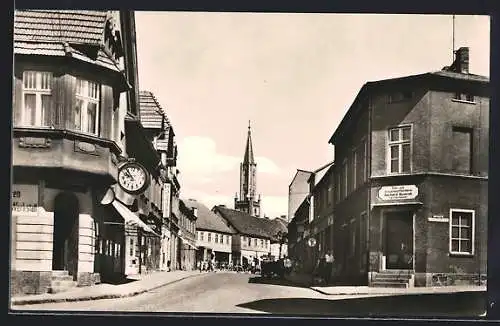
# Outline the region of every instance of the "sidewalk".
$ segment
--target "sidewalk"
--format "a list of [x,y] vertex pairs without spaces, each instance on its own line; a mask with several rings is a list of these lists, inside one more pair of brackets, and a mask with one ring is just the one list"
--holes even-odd
[[11,305],[23,305],[45,303],[80,301],[128,297],[138,295],[175,282],[188,278],[205,274],[198,271],[173,271],[171,272],[155,272],[145,275],[130,277],[130,279],[135,279],[135,281],[129,283],[117,285],[107,284],[99,284],[94,286],[80,287],[64,292],[53,294],[48,293],[37,295],[19,296],[11,298]]
[[452,293],[463,292],[477,292],[486,291],[486,286],[469,286],[465,285],[457,286],[427,287],[399,288],[367,287],[369,286],[312,286],[312,278],[310,274],[300,273],[293,273],[285,277],[287,280],[299,286],[307,287],[320,293],[327,295],[391,295],[414,294]]

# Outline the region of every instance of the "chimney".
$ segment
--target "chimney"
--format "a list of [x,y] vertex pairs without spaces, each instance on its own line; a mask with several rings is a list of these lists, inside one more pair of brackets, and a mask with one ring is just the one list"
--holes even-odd
[[467,74],[469,73],[469,48],[467,47],[461,47],[456,51],[456,55],[454,64],[455,72]]

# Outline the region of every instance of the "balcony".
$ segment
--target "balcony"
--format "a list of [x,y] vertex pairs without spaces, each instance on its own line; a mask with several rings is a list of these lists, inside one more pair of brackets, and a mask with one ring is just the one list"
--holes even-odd
[[108,140],[67,130],[57,129],[27,128],[14,128],[13,133],[13,166],[27,168],[31,167],[36,168],[62,169],[76,172],[80,172],[108,177],[116,180],[117,176],[117,157],[121,151],[115,142]]

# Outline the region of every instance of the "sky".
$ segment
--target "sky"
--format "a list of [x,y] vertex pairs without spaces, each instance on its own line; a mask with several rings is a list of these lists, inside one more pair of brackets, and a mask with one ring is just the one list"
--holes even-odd
[[[167,12],[136,12],[139,88],[153,92],[173,125],[178,146],[178,163],[181,197],[197,199],[209,207],[220,203],[233,208],[235,193],[239,191],[239,164],[243,159],[249,120],[251,120],[253,147],[257,162],[257,191],[262,197],[262,213],[272,218],[287,214],[288,187],[297,169],[314,170],[334,159],[334,148],[328,141],[365,82],[441,70],[452,62],[453,34],[453,20],[451,15],[324,14]],[[488,16],[455,16],[455,50],[464,45],[470,47],[470,73],[489,76],[490,21]]]

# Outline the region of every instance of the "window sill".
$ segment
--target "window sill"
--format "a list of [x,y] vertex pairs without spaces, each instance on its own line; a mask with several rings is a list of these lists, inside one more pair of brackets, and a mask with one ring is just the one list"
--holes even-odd
[[454,102],[462,103],[467,104],[475,105],[476,103],[477,102],[464,100],[456,99],[452,98],[451,101]]
[[451,252],[447,255],[450,257],[461,257],[465,258],[469,257],[470,258],[474,257],[474,254],[472,253],[463,253],[455,252]]

